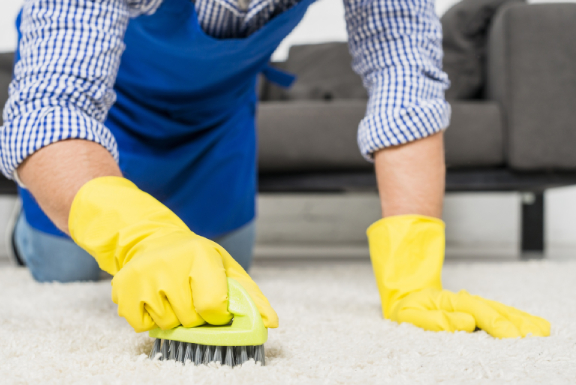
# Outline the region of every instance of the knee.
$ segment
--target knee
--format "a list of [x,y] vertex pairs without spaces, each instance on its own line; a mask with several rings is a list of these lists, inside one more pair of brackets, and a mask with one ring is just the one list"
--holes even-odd
[[227,250],[234,259],[247,271],[248,271],[252,263],[255,239],[255,225],[254,221],[229,234],[223,236],[214,240]]
[[85,251],[75,244],[72,240],[43,233],[30,227],[22,216],[16,225],[15,240],[15,246],[28,267],[34,279],[39,282],[60,282],[95,281],[99,279],[101,271],[96,261]]
[[30,264],[30,271],[34,279],[39,282],[55,282],[66,283],[84,281],[97,281],[100,277],[101,271],[94,259],[88,255],[85,256],[89,258],[67,258],[60,255],[55,258],[49,258],[43,263]]

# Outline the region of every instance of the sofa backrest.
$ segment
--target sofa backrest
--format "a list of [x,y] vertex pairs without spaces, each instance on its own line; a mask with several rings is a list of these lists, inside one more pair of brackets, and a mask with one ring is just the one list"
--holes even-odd
[[303,45],[297,45],[290,48],[288,59],[284,62],[274,63],[275,66],[297,76],[297,80],[291,88],[286,90],[271,84],[267,83],[262,99],[267,101],[280,100],[323,100],[346,99],[367,99],[367,93],[362,83],[360,76],[353,71],[351,67],[352,58],[349,52],[347,43],[341,42]]
[[494,17],[501,8],[512,4],[525,3],[525,0],[462,0],[450,8],[441,18],[443,37],[443,70],[448,74],[451,84],[450,88],[446,92],[446,99],[452,100],[484,99],[484,89],[486,82],[486,56],[489,28]]
[[509,166],[518,170],[534,171],[541,170],[576,170],[576,4],[565,3],[551,4],[512,5],[498,13],[491,28],[488,55],[488,73],[487,94],[490,99],[499,103],[504,113],[506,132],[506,155]]

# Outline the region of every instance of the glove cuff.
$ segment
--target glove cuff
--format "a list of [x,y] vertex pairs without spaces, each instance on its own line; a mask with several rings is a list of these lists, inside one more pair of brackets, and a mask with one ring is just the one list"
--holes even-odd
[[417,215],[402,215],[381,219],[369,227],[367,231],[371,259],[383,306],[384,317],[388,318],[394,305],[409,293],[427,288],[441,289],[441,271],[444,259],[445,241],[445,226],[442,220],[435,218]]
[[130,250],[137,244],[153,234],[161,228],[165,230],[173,229],[190,231],[184,223],[170,210],[155,198],[139,189],[135,184],[125,178],[117,177],[100,177],[92,180],[83,185],[74,198],[71,208],[68,221],[70,234],[73,240],[96,259],[102,269],[113,275],[117,273],[132,257]]

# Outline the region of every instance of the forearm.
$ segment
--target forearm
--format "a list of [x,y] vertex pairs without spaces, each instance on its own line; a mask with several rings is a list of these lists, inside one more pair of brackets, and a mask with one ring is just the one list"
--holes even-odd
[[22,182],[35,198],[42,209],[60,230],[68,234],[68,218],[72,202],[79,189],[87,182],[95,178],[103,176],[122,176],[119,167],[108,150],[96,143],[84,140],[65,140],[44,147],[27,158],[17,169],[18,175]]
[[376,173],[383,217],[411,214],[416,214],[439,218],[441,217],[445,183],[445,168],[443,142],[443,132],[402,145],[387,148],[379,151],[374,154]]
[[[130,14],[129,6],[125,0],[71,2],[52,0],[41,1],[26,1],[23,7],[17,56],[19,60],[15,68],[9,99],[4,111],[4,125],[0,133],[2,158],[0,164],[3,174],[13,179],[15,171],[47,215],[63,232],[68,232],[68,216],[71,204],[78,189],[92,178],[107,175],[121,175],[114,158],[117,154],[117,148],[113,135],[104,124],[108,111],[115,99],[113,86],[124,46],[123,38]],[[77,42],[77,45],[63,44],[68,41]]]
[[441,215],[444,186],[444,168],[442,132],[449,124],[450,108],[444,97],[444,91],[449,85],[447,76],[442,70],[441,24],[435,13],[433,0],[398,1],[386,0],[344,0],[350,50],[354,58],[353,69],[361,75],[370,95],[365,118],[359,124],[358,139],[360,150],[367,159],[375,161],[383,213],[383,217],[406,214],[419,214],[436,217]]

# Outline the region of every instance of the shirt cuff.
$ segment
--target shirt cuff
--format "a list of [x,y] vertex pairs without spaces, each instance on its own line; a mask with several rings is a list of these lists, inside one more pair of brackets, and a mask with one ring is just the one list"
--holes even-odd
[[60,141],[70,139],[81,139],[98,143],[108,150],[117,163],[119,159],[117,145],[112,133],[100,122],[87,116],[80,111],[61,107],[47,107],[17,116],[11,121],[6,123],[0,130],[0,142],[2,150],[0,164],[2,173],[9,179],[15,179],[15,171],[26,158],[47,145]]
[[[377,86],[372,89],[365,117],[360,123],[358,131],[358,145],[363,156],[369,161],[373,161],[373,154],[382,149],[407,143],[430,136],[447,128],[450,121],[451,107],[444,97],[445,83],[421,76],[418,80],[413,79],[389,79],[378,82]],[[402,83],[405,88],[399,87]]]

